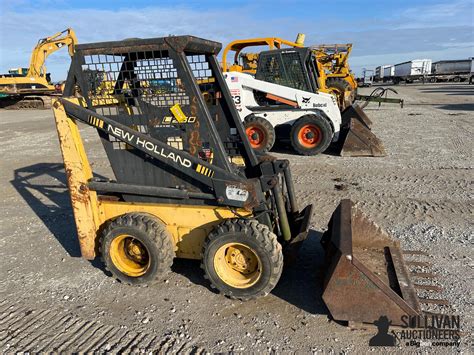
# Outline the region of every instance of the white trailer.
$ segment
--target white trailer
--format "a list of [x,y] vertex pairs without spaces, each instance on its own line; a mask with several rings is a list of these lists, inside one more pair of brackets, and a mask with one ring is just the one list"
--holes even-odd
[[431,74],[431,69],[432,63],[431,59],[417,59],[401,63],[395,64],[394,69],[394,74],[392,78],[393,82],[397,84],[401,81],[408,83],[412,82],[416,80],[423,79]]
[[383,74],[383,80],[384,82],[390,80],[390,78],[394,76],[395,72],[395,66],[393,65],[388,65],[384,67]]
[[391,70],[388,71],[388,75],[386,74],[387,70],[385,69],[389,68],[393,68],[393,65],[382,65],[375,68],[375,72],[374,81],[380,81],[384,80],[385,77],[390,76],[391,76]]
[[471,71],[472,59],[465,59],[463,60],[446,60],[434,62],[432,66],[432,72],[430,76],[430,82],[450,81],[459,82],[469,80]]
[[374,80],[377,81],[383,77],[383,71],[382,66],[377,66],[375,69],[375,73]]

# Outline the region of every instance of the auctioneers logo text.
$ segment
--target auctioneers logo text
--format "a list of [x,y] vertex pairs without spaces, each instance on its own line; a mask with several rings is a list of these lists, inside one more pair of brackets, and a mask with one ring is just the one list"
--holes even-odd
[[443,346],[448,347],[460,345],[461,332],[460,331],[460,315],[427,314],[422,316],[411,316],[405,315],[401,317],[401,330],[392,330],[389,334],[389,328],[392,323],[386,316],[382,316],[374,322],[378,329],[377,334],[370,339],[369,346],[394,346],[402,344],[406,346],[414,346],[418,347],[427,346]]

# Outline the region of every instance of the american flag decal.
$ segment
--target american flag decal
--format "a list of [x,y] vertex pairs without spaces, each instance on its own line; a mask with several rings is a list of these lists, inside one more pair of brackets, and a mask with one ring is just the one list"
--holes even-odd
[[238,77],[231,77],[231,82],[238,82]]

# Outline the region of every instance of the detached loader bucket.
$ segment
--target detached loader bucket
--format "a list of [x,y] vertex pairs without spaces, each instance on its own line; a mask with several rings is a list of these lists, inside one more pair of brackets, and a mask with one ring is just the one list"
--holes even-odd
[[402,315],[413,316],[421,315],[420,303],[442,303],[442,300],[418,299],[414,288],[420,286],[430,290],[435,290],[436,286],[415,285],[411,282],[408,269],[402,258],[399,242],[394,240],[382,229],[366,217],[363,213],[356,209],[350,200],[342,200],[331,218],[328,231],[323,235],[321,242],[326,252],[326,275],[324,284],[323,299],[332,316],[335,320],[359,323],[373,323],[381,316],[387,316],[393,325],[401,325],[401,319]]
[[352,105],[342,113],[342,120],[341,135],[340,139],[341,145],[340,155],[349,157],[356,156],[374,156],[378,157],[386,155],[385,149],[382,143],[371,131],[372,122],[358,105]]

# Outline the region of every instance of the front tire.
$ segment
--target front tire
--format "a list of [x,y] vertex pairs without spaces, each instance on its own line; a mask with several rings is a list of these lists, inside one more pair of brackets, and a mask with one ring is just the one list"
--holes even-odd
[[251,115],[245,118],[244,123],[245,130],[251,146],[254,150],[261,153],[265,153],[269,151],[273,146],[275,142],[275,131],[272,125],[267,120],[263,118],[258,116]]
[[291,128],[290,137],[291,144],[295,151],[303,155],[315,155],[325,151],[329,146],[332,140],[333,134],[333,130],[329,122],[323,117],[316,115],[305,115],[298,119]]
[[206,238],[203,248],[203,258],[201,267],[205,270],[205,277],[210,281],[212,286],[228,297],[243,300],[247,300],[265,296],[275,287],[281,276],[283,265],[283,257],[281,245],[278,243],[276,235],[266,226],[254,220],[230,219],[218,225]]
[[109,222],[103,231],[100,241],[100,251],[102,260],[107,268],[119,281],[133,285],[154,283],[169,271],[173,260],[174,254],[171,236],[162,222],[153,215],[144,213],[127,213]]

